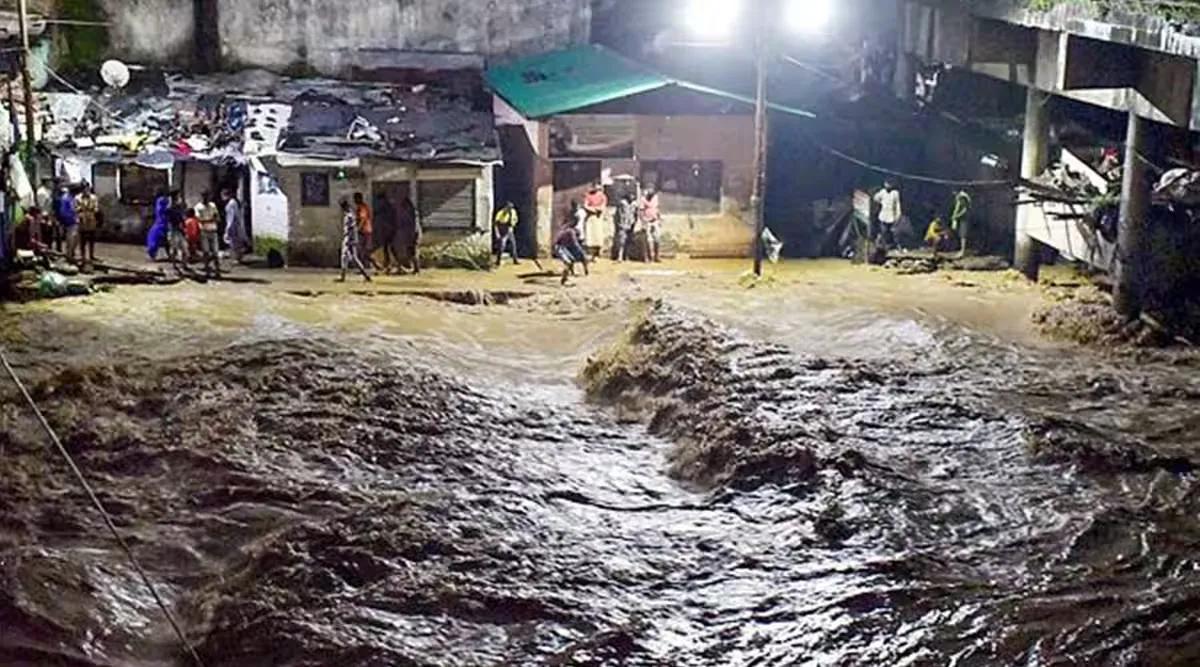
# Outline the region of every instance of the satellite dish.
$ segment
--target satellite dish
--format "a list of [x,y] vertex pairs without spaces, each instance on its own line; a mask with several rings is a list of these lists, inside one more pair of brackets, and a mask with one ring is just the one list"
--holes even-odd
[[127,86],[131,78],[130,68],[122,62],[117,60],[109,60],[103,64],[100,71],[101,77],[105,84],[113,88],[121,89]]

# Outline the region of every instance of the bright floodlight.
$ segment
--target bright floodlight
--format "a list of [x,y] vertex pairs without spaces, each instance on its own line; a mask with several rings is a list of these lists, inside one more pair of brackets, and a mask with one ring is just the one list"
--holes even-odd
[[742,4],[741,0],[689,0],[686,6],[686,13],[685,17],[687,25],[693,34],[703,38],[715,39],[725,37],[730,33],[739,14]]
[[786,7],[786,21],[790,28],[795,31],[813,34],[824,30],[830,22],[833,13],[831,0],[788,0]]

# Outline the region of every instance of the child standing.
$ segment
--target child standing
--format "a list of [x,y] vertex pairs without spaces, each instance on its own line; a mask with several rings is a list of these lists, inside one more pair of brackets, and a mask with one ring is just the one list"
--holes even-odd
[[187,241],[188,251],[188,261],[192,262],[196,260],[200,253],[201,227],[199,219],[194,208],[188,208],[186,212],[186,218],[184,224],[184,234]]

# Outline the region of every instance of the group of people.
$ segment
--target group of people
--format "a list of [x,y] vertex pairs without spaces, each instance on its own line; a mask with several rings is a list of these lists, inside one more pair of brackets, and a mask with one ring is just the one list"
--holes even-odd
[[[562,283],[566,284],[570,276],[575,275],[576,265],[582,265],[585,275],[589,273],[589,263],[598,258],[601,249],[603,222],[609,214],[610,201],[601,183],[593,183],[581,203],[577,200],[571,201],[568,215],[560,224],[554,236],[552,247],[552,255],[564,264]],[[658,192],[651,186],[639,196],[632,192],[620,198],[613,210],[612,224],[613,238],[612,259],[618,262],[625,262],[639,232],[644,232],[646,244],[642,255],[644,262],[660,262],[662,217]],[[500,266],[505,254],[509,254],[514,264],[519,264],[516,233],[520,223],[520,216],[515,205],[509,200],[498,210],[493,220],[493,244],[496,266]]]
[[[377,271],[388,272],[403,272],[405,261],[411,262],[410,267],[414,274],[420,273],[419,245],[422,234],[415,206],[410,198],[406,197],[396,207],[386,194],[379,194],[374,212],[361,192],[353,194],[353,202],[344,198],[339,202],[342,213],[342,238],[340,263],[341,273],[340,281],[344,282],[351,266],[356,269],[367,283],[372,281],[368,266]],[[384,263],[380,265],[374,258],[376,251],[382,251]]]
[[62,254],[67,261],[82,265],[95,261],[96,235],[104,221],[98,199],[87,183],[73,186],[47,181],[37,190],[35,205],[25,212],[24,223],[28,230],[29,243],[32,248],[45,251],[52,250]]
[[[957,252],[964,256],[969,252],[971,195],[964,190],[959,190],[954,195],[948,224],[941,215],[935,215],[926,229],[923,242],[935,255],[945,252]],[[873,198],[878,208],[878,234],[875,240],[882,248],[891,248],[896,246],[898,242],[897,228],[904,218],[904,213],[900,191],[891,180],[887,180]]]
[[223,214],[225,226],[224,241],[236,262],[240,263],[250,250],[250,241],[240,203],[232,189],[227,188],[220,191],[224,207],[219,207],[210,191],[204,191],[195,206],[188,207],[180,191],[160,192],[153,202],[153,222],[147,234],[146,251],[151,261],[157,261],[161,251],[165,250],[170,261],[177,266],[203,260],[206,273],[219,276],[221,272],[220,259],[221,240],[220,229]]
[[[645,246],[642,255],[645,262],[660,262],[662,219],[659,195],[655,187],[646,187],[640,196],[631,192],[620,198],[614,208],[611,227],[613,234],[612,259],[619,262],[625,262],[639,232],[645,232]],[[572,202],[570,216],[581,235],[580,243],[596,258],[600,252],[600,237],[611,205],[602,183],[592,183],[581,206],[578,202]]]

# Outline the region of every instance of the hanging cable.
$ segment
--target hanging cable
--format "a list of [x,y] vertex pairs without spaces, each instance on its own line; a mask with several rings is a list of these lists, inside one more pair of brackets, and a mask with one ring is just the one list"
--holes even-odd
[[190,657],[197,667],[205,667],[198,654],[188,641],[179,625],[147,573],[138,562],[126,540],[121,536],[109,514],[84,476],[82,472],[49,423],[9,362],[4,350],[0,347],[0,362],[32,411],[48,437],[67,464],[76,480],[86,493],[91,502],[101,515],[109,531],[151,595],[154,601],[166,618],[184,650]]
[[1011,186],[1015,184],[1013,180],[1005,179],[983,180],[965,180],[947,179],[913,174],[876,165],[854,157],[824,144],[809,136],[813,144],[822,150],[841,159],[872,171],[906,180],[960,188],[973,188]]

